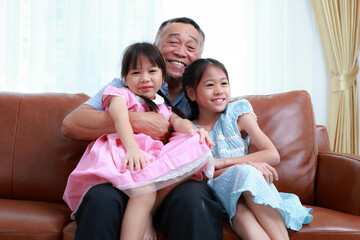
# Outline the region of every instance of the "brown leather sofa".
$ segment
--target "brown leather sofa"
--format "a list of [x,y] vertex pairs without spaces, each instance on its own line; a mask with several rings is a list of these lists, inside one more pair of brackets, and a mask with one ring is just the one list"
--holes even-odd
[[[70,210],[61,199],[69,173],[73,170],[89,142],[70,140],[61,134],[60,127],[63,119],[68,113],[89,97],[83,94],[26,94],[1,92],[0,98],[0,240],[37,239],[73,239],[76,227],[75,222],[69,220]],[[271,95],[247,96],[253,106],[261,127],[272,140],[278,149],[281,156],[281,162],[276,168],[281,179],[275,183],[279,191],[295,193],[300,197],[302,203],[313,209],[313,221],[298,232],[289,231],[291,239],[360,239],[360,156],[339,154],[330,151],[326,129],[321,126],[316,127],[310,96],[306,91],[295,91]],[[224,240],[239,239],[229,226],[228,221],[224,220]]]

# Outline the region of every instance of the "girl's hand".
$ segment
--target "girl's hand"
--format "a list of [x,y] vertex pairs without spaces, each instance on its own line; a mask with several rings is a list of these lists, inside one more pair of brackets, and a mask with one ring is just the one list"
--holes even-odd
[[126,169],[128,165],[128,169],[131,171],[137,170],[135,171],[137,171],[142,169],[146,167],[146,165],[148,162],[148,160],[142,152],[138,149],[130,149],[129,151],[128,149],[123,162],[123,169]]
[[278,180],[278,174],[275,168],[274,168],[267,163],[247,162],[249,163],[246,163],[256,168],[261,172],[265,179],[269,184],[273,183],[273,180]]
[[204,141],[204,139],[207,143],[210,149],[211,148],[215,145],[214,144],[207,131],[203,128],[198,128],[200,129],[194,129],[192,132],[191,136],[195,135],[193,134],[195,133],[199,133],[200,137],[200,143],[203,143]]

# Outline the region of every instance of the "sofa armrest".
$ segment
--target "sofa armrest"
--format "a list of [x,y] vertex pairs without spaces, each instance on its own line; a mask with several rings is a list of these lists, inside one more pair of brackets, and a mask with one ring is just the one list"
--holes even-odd
[[315,205],[355,215],[360,215],[360,156],[358,155],[333,153],[334,152],[318,153],[318,163],[316,179],[315,193],[316,201]]
[[316,125],[316,136],[318,147],[318,151],[321,152],[330,152],[332,151],[330,145],[329,137],[328,134],[327,129],[325,126],[321,125]]

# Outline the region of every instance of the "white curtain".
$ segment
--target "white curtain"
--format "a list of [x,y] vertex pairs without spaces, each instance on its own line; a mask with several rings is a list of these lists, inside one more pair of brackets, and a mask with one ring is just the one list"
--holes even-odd
[[229,72],[233,96],[253,94],[265,94],[304,89],[311,93],[317,123],[327,125],[328,107],[328,77],[327,64],[310,1],[306,0],[184,0],[180,2],[156,0],[0,0],[0,91],[37,92],[82,92],[92,95],[115,76],[120,74],[119,64],[122,52],[126,46],[135,41],[146,41],[153,42],[158,27],[165,19],[176,17],[187,16],[199,23],[206,35],[204,57],[216,58],[224,63]]
[[154,33],[157,29],[160,15],[158,6],[162,1],[92,0],[0,0],[0,91],[35,92],[84,92],[91,95],[115,76],[119,76],[119,66],[121,54],[125,47],[135,41],[154,41]]

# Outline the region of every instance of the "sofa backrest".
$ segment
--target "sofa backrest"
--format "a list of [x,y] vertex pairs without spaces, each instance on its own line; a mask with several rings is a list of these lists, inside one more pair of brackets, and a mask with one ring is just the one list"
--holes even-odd
[[61,124],[65,116],[88,98],[85,94],[32,94],[0,93],[0,188],[0,198],[20,199],[29,200],[39,200],[53,202],[63,202],[62,197],[68,176],[77,163],[89,142],[84,141],[77,141],[66,138],[61,133]]
[[[62,195],[65,188],[68,176],[75,167],[89,142],[72,140],[63,136],[60,129],[62,121],[66,115],[86,100],[88,96],[81,94],[26,94],[0,93],[0,198],[39,200],[54,202],[62,202]],[[310,96],[306,91],[294,91],[281,94],[245,96],[251,103],[258,118],[259,125],[275,144],[281,156],[281,162],[276,168],[279,174],[280,180],[275,183],[279,191],[296,193],[304,204],[312,204],[314,200],[314,190],[317,154],[317,147],[315,139],[315,124]]]
[[316,127],[310,95],[305,91],[293,91],[290,92],[268,95],[245,96],[250,101],[258,118],[259,126],[272,141],[279,152],[280,156],[280,164],[275,167],[279,175],[279,180],[274,183],[280,192],[296,193],[304,204],[314,204],[314,190],[317,159]]

